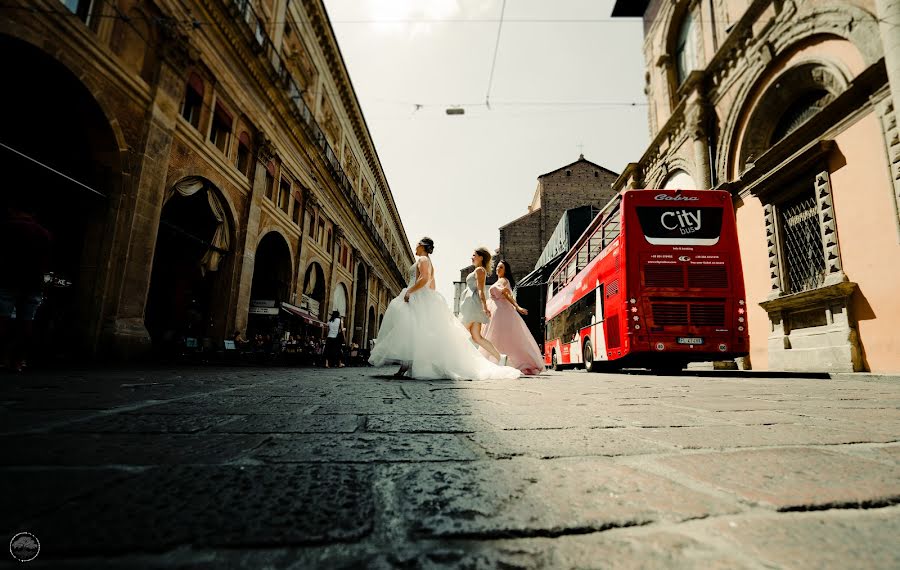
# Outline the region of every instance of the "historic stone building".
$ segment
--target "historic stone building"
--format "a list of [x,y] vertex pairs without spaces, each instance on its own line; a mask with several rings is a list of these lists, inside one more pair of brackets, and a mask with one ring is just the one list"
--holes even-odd
[[581,155],[577,161],[540,176],[527,214],[500,227],[500,244],[497,257],[508,260],[516,275],[523,276],[532,271],[547,241],[557,225],[563,213],[568,209],[586,205],[601,207],[616,194],[612,186],[618,175],[601,166],[587,160]]
[[652,142],[639,160],[629,165],[616,184],[617,188],[723,188],[733,192],[748,301],[752,367],[766,369],[900,371],[900,347],[895,330],[900,307],[896,284],[900,278],[898,202],[900,198],[900,144],[897,118],[900,100],[900,3],[896,0],[653,0],[617,2],[612,16],[644,18],[646,81]]
[[0,126],[0,163],[10,182],[5,192],[33,199],[36,216],[54,234],[54,272],[74,282],[68,290],[50,293],[44,311],[54,342],[84,354],[139,354],[158,341],[185,334],[216,344],[236,330],[245,331],[254,314],[278,307],[309,321],[322,320],[333,309],[344,314],[354,339],[361,343],[374,336],[389,299],[405,285],[401,269],[412,263],[412,254],[388,184],[321,0],[13,0],[0,9],[4,120]]

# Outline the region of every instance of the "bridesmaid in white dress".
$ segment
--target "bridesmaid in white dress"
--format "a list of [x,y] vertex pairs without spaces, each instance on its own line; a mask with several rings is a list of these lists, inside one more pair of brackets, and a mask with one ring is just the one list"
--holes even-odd
[[516,379],[521,374],[518,369],[494,364],[481,355],[469,340],[469,334],[452,314],[444,298],[435,290],[434,271],[429,254],[433,252],[434,242],[426,236],[416,246],[416,262],[411,266],[408,286],[390,303],[385,315],[369,363],[378,366],[388,363],[401,363],[401,368],[394,376],[401,377],[407,374],[416,379],[438,379],[447,378],[458,380]]
[[491,314],[487,302],[485,291],[486,268],[490,266],[491,255],[485,247],[479,247],[472,255],[472,263],[475,267],[474,271],[467,276],[466,281],[467,288],[460,306],[459,318],[465,328],[469,331],[472,341],[483,349],[491,356],[502,365],[506,365],[506,357],[497,350],[491,341],[483,337],[481,333],[482,325],[488,324]]

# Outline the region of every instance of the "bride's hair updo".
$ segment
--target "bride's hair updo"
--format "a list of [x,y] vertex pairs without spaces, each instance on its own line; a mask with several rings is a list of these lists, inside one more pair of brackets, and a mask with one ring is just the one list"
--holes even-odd
[[429,254],[433,253],[434,249],[434,243],[432,239],[428,237],[423,237],[418,243],[422,245],[427,253]]
[[486,247],[480,247],[475,250],[475,253],[482,257],[482,265],[486,270],[491,267],[491,262],[492,256]]

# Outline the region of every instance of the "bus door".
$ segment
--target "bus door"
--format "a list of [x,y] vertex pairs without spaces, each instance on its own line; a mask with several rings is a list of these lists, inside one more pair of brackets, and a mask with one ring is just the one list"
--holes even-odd
[[596,287],[595,314],[591,337],[593,346],[593,352],[594,360],[608,360],[606,346],[605,334],[603,329],[604,313],[604,288],[602,283],[597,280]]

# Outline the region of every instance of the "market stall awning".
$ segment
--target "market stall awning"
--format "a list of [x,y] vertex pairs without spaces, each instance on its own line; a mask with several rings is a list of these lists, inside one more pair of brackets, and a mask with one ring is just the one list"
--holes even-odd
[[302,319],[309,324],[322,327],[326,327],[326,324],[307,311],[293,305],[283,302],[280,303],[281,309],[289,313]]

